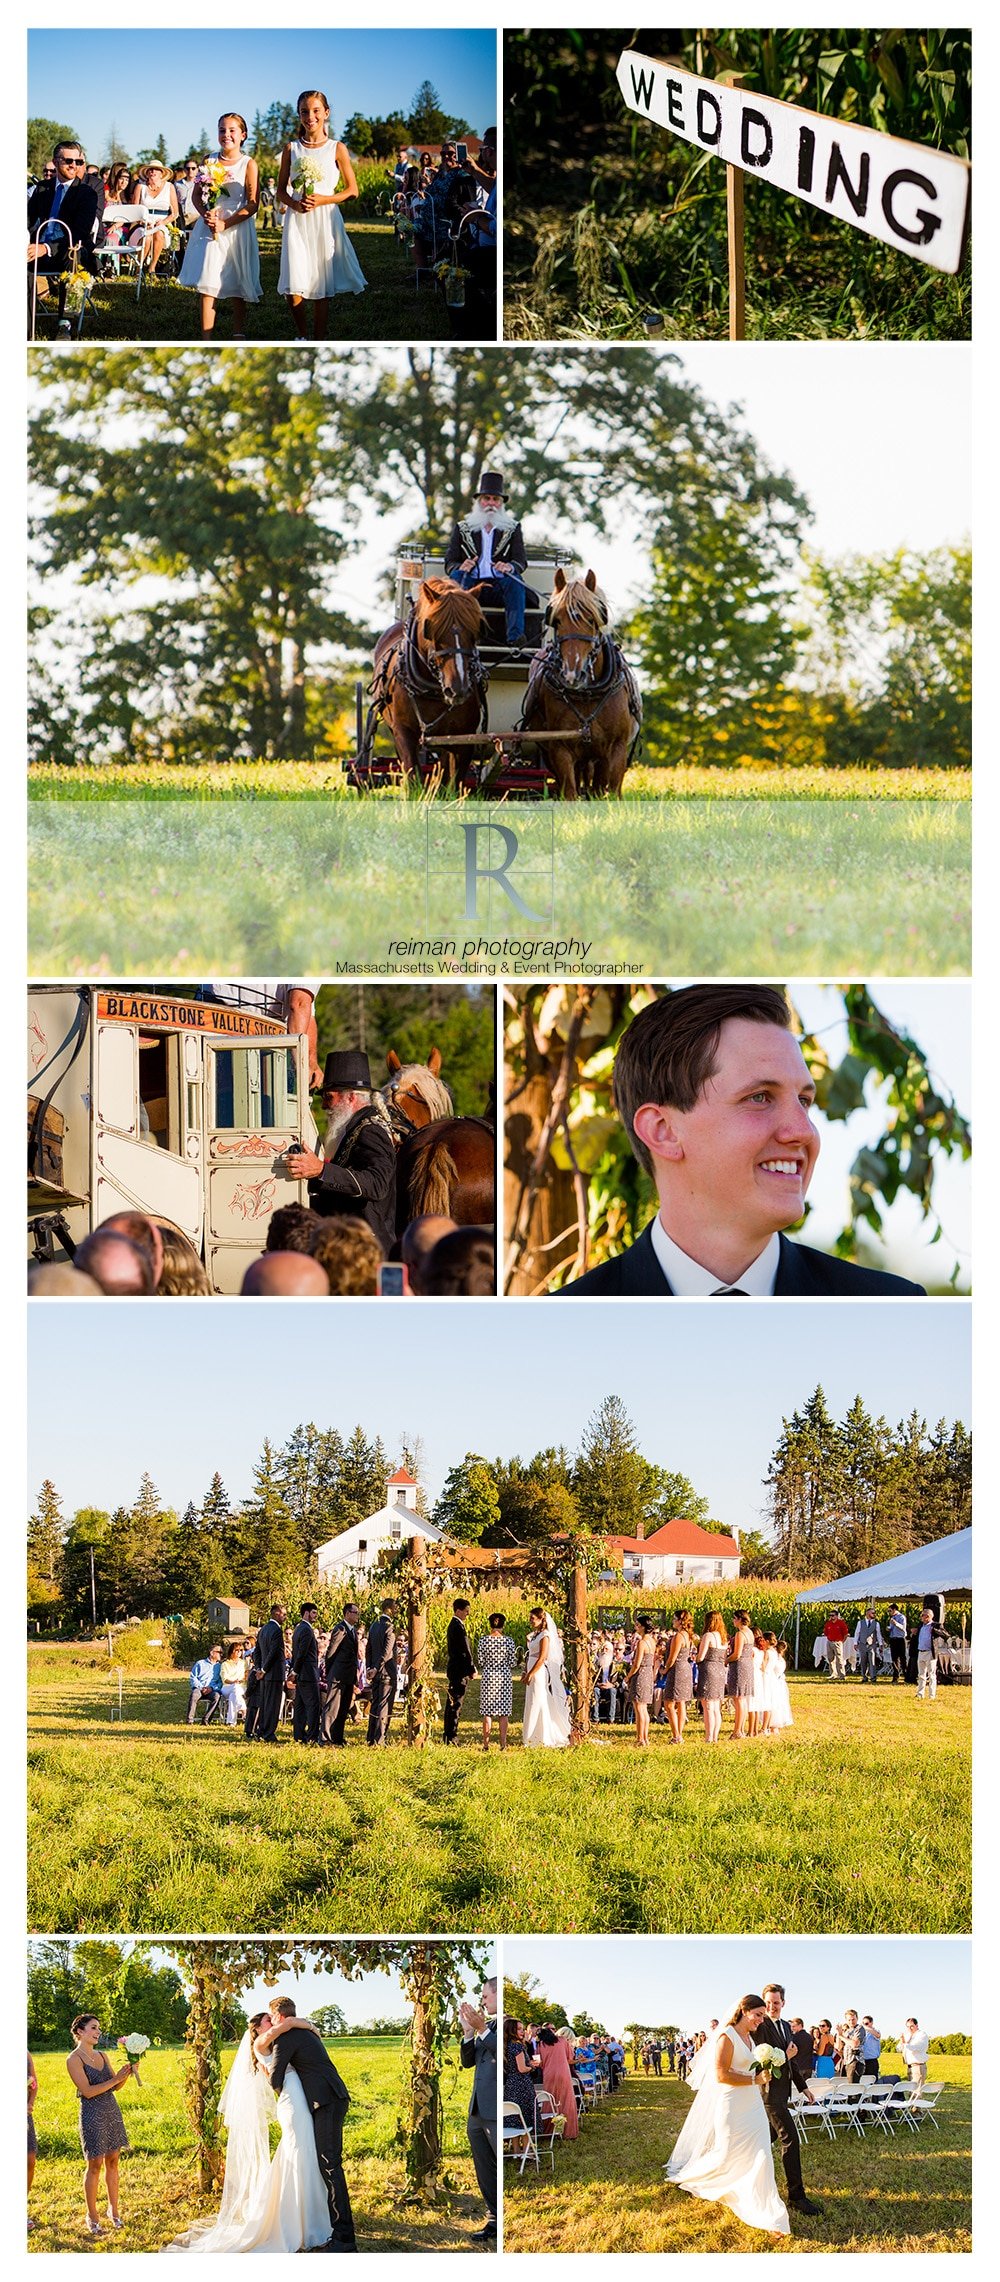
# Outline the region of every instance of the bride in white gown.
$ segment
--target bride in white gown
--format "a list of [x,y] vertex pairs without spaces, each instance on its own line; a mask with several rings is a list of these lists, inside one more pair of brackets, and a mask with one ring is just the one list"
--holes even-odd
[[524,1747],[564,1748],[569,1744],[571,1736],[571,1714],[563,1677],[563,1644],[552,1618],[539,1609],[531,1613],[527,1648],[525,1694],[522,1736]]
[[[167,2246],[169,2251],[203,2253],[237,2252],[244,2253],[299,2252],[317,2249],[331,2238],[331,2215],[317,2153],[308,2103],[299,2074],[290,2066],[276,2101],[268,2077],[275,2056],[269,2040],[280,2032],[267,2013],[254,2017],[242,2040],[220,2100],[220,2112],[228,2128],[225,2170],[219,2213]],[[269,2123],[276,2118],[282,2133],[273,2160],[270,2153]],[[312,2024],[285,2022],[283,2027]]]
[[746,2225],[782,2238],[791,2233],[788,2212],[777,2190],[768,2119],[761,2091],[749,2069],[755,2033],[766,2011],[760,1996],[744,1996],[731,2020],[707,2039],[687,2077],[696,2095],[665,2169],[669,2182],[702,2199],[726,2204]]

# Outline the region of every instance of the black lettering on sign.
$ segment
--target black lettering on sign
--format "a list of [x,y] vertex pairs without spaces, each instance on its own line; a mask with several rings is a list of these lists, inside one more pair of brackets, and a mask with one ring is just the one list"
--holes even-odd
[[646,108],[647,113],[650,109],[654,82],[653,72],[637,72],[634,63],[631,67],[632,86],[634,98]]
[[[747,167],[757,169],[766,167],[771,158],[773,139],[770,126],[765,116],[752,108],[748,107],[743,110],[741,118],[741,158]],[[764,143],[755,151],[751,149],[750,137],[752,128],[757,128],[762,134]]]
[[814,131],[808,127],[802,126],[799,132],[797,187],[802,191],[809,191],[812,187],[816,137]]
[[925,177],[907,169],[899,169],[888,176],[882,189],[881,202],[884,216],[890,228],[907,243],[920,246],[928,244],[941,225],[941,217],[918,207],[915,217],[919,227],[914,229],[906,227],[894,210],[894,195],[902,184],[910,184],[932,199],[937,196],[933,184]]
[[831,205],[839,183],[841,182],[855,214],[861,218],[866,215],[868,202],[870,171],[870,156],[866,151],[860,156],[857,188],[853,185],[847,172],[839,144],[835,141],[831,146],[825,193],[827,203]]
[[[697,95],[696,114],[696,132],[699,140],[709,147],[717,146],[721,140],[722,122],[721,108],[715,97],[704,88],[700,88]],[[710,112],[714,125],[714,131],[710,131],[709,126],[706,122],[706,112]]]
[[681,87],[678,81],[668,78],[666,82],[668,120],[674,128],[683,131],[685,124],[681,98]]

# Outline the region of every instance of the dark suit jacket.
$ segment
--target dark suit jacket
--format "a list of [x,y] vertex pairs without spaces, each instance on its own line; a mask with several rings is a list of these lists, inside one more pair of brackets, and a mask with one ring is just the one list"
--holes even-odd
[[446,1639],[446,1673],[448,1679],[456,1681],[470,1677],[476,1669],[466,1628],[460,1619],[453,1616],[448,1625]]
[[480,2038],[463,2039],[461,2045],[461,2063],[464,2068],[474,2068],[474,2073],[469,2112],[470,2116],[476,2114],[495,2128],[497,2117],[497,2025],[493,2020],[488,2031]]
[[291,2065],[299,2076],[311,2109],[330,2105],[335,2102],[349,2104],[350,2095],[332,2062],[318,2033],[294,2027],[279,2037],[274,2048],[277,2055],[271,2077],[272,2090],[277,2094],[282,2086],[287,2068]]
[[254,1659],[260,1671],[264,1672],[283,1665],[284,1653],[284,1638],[281,1625],[275,1619],[269,1619],[258,1634],[254,1652]]
[[327,1687],[356,1680],[358,1650],[357,1633],[342,1619],[331,1633],[326,1646],[324,1661]]
[[394,1626],[391,1618],[380,1616],[370,1627],[367,1637],[365,1660],[367,1669],[374,1672],[395,1670],[396,1648],[396,1635]]
[[292,1637],[290,1662],[292,1671],[298,1676],[302,1671],[317,1672],[319,1659],[318,1639],[314,1629],[308,1620],[302,1618],[295,1627]]
[[[510,530],[495,530],[492,559],[495,571],[522,576],[527,566],[526,550],[520,523],[516,521]],[[472,531],[467,523],[457,522],[453,527],[445,557],[445,575],[450,577],[471,556],[479,559],[481,534]]]
[[364,1106],[349,1122],[322,1174],[309,1183],[310,1205],[321,1215],[328,1216],[342,1212],[354,1213],[365,1220],[376,1236],[387,1255],[395,1242],[396,1176],[396,1150],[391,1134],[378,1112]]
[[761,2083],[765,2104],[779,2103],[786,2106],[793,2089],[804,2090],[807,2082],[806,2074],[789,2054],[788,2048],[795,2040],[788,2021],[775,2023],[767,2015],[754,2033],[753,2042],[766,2042],[786,2052],[786,2066],[776,2076],[766,2076]]
[[[889,1273],[868,1269],[823,1253],[781,1234],[779,1263],[774,1296],[926,1296],[921,1286]],[[646,1228],[635,1244],[618,1257],[598,1265],[576,1281],[559,1289],[553,1296],[675,1296],[662,1271],[653,1246],[650,1226]]]
[[[83,182],[73,182],[66,187],[57,218],[70,232],[73,243],[79,247],[82,266],[93,274],[98,269],[93,240],[94,227],[98,214],[97,193]],[[38,185],[31,195],[28,206],[29,234],[33,237],[38,224],[49,219],[53,200],[55,184],[51,182]],[[64,241],[58,232],[53,254],[57,260]]]

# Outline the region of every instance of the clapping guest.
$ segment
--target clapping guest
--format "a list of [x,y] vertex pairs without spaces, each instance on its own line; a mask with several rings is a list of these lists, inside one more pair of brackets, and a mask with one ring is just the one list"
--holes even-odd
[[119,2153],[130,2144],[115,2094],[136,2073],[131,2061],[115,2073],[104,2054],[98,2051],[101,2028],[96,2016],[81,2014],[70,2024],[75,2048],[67,2060],[68,2071],[80,2102],[80,2138],[86,2161],[84,2179],[88,2234],[99,2237],[106,2233],[98,2218],[97,2200],[102,2169],[105,2176],[108,2212],[112,2227],[118,2232],[123,2225],[119,2209]]
[[929,2039],[927,2033],[921,2030],[916,2018],[908,2018],[900,2042],[900,2052],[908,2067],[911,2083],[920,2090],[926,2082],[928,2069]]

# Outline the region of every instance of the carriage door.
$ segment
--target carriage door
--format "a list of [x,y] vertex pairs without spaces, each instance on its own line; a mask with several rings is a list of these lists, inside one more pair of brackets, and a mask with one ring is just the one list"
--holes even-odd
[[202,1228],[201,1166],[192,1159],[186,1123],[187,1087],[184,1075],[184,1052],[193,1042],[170,1031],[146,1029],[142,1023],[97,1017],[93,1060],[92,1163],[93,1222],[95,1226],[119,1209],[135,1208],[183,1233],[200,1251]]
[[272,1039],[205,1040],[207,1181],[205,1263],[214,1291],[238,1293],[247,1265],[263,1251],[270,1217],[279,1206],[296,1201],[308,1203],[308,1184],[290,1178],[283,1162],[290,1145],[315,1145],[308,1090],[308,1043],[305,1037],[280,1035]]

